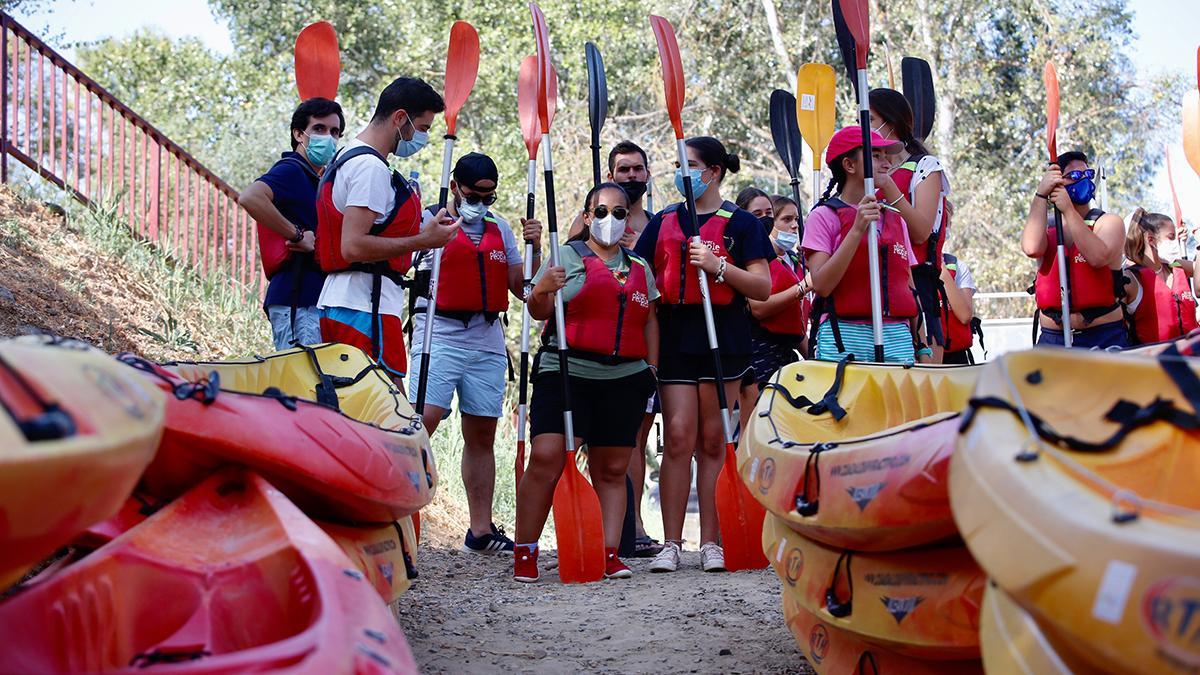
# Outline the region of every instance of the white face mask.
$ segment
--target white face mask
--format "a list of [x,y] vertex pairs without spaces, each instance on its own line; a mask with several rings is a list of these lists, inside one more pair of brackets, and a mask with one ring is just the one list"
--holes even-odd
[[457,206],[458,213],[466,223],[474,224],[481,221],[488,211],[488,207],[482,201],[471,204],[463,200]]
[[606,247],[616,245],[624,235],[626,222],[625,220],[617,220],[610,214],[602,218],[593,218],[590,227],[591,235],[597,242]]
[[1176,239],[1171,239],[1157,243],[1157,251],[1160,261],[1165,264],[1171,264],[1182,258],[1182,252],[1180,246],[1180,242]]

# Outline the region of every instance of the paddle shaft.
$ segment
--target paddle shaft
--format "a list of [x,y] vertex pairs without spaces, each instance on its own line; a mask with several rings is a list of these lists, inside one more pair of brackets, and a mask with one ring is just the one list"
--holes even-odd
[[[423,415],[425,406],[430,363],[437,296],[443,249],[439,247],[433,251],[429,289],[422,343],[422,356],[417,387],[417,396],[415,410],[419,415]],[[446,134],[443,155],[443,167],[439,192],[437,212],[445,209],[449,194],[449,185],[452,157],[456,137],[452,134]]]
[[1107,212],[1108,210],[1107,174],[1106,167],[1102,163],[1098,166],[1099,190],[1100,210]]
[[1061,297],[1062,325],[1064,346],[1071,349],[1073,340],[1071,325],[1069,280],[1062,222],[1062,214],[1057,207],[1054,207],[1053,217],[1057,243],[1056,257],[1058,266]]
[[593,186],[599,185],[601,181],[601,176],[600,153],[601,148],[598,143],[594,143],[591,145],[592,157],[593,179]]
[[[566,451],[571,454],[575,451],[573,419],[571,404],[567,341],[566,336],[564,306],[561,291],[555,291],[555,321],[559,366],[562,382],[563,413]],[[550,133],[544,132],[542,138],[544,175],[551,266],[556,267],[560,265],[559,244],[553,178],[553,166]]]
[[[883,216],[879,220],[868,227],[868,250],[871,314],[875,361],[884,362],[881,280],[881,264],[879,246],[879,227]],[[871,131],[867,73],[865,69],[857,70],[860,125],[862,131],[863,147],[864,194],[875,196],[873,165],[872,148],[870,142]]]
[[[727,448],[733,448],[733,439],[728,406],[723,377],[722,366],[706,272],[698,266],[699,283],[708,341],[714,364],[714,374],[724,436]],[[685,200],[694,236],[692,240],[697,242],[701,241],[699,234],[700,228],[690,171],[687,170],[688,164],[685,141],[681,138],[676,140],[679,163],[683,168]]]
[[[529,337],[530,317],[527,304],[532,283],[534,248],[532,242],[526,241],[523,271],[523,291],[519,393],[516,468],[516,480],[519,485],[524,469],[528,399],[529,351]],[[536,159],[529,159],[527,181],[526,220],[532,220],[535,214],[536,164]]]

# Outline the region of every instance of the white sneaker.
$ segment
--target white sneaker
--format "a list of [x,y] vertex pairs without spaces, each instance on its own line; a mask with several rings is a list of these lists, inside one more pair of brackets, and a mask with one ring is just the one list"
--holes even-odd
[[668,541],[664,543],[662,550],[655,557],[652,561],[649,568],[651,572],[673,572],[677,570],[680,560],[680,547],[679,543]]
[[722,547],[714,542],[709,542],[702,545],[700,549],[702,570],[706,572],[722,572],[726,571],[724,555]]

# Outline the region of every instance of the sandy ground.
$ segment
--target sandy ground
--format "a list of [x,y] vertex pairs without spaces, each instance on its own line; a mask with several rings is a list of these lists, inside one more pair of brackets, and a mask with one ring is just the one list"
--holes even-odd
[[399,603],[399,619],[423,673],[504,672],[560,673],[575,672],[618,673],[653,672],[712,673],[811,673],[784,624],[780,610],[778,578],[769,570],[723,574],[702,573],[697,552],[686,552],[680,572],[654,575],[646,570],[649,560],[627,560],[635,573],[632,579],[566,586],[558,582],[552,551],[542,551],[540,583],[529,585],[511,581],[511,558],[482,557],[445,547],[420,549],[418,564],[420,577]]

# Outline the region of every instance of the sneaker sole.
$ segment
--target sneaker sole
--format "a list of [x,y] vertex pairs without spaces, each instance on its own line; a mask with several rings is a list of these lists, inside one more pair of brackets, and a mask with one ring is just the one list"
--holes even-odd
[[677,567],[651,567],[650,570],[653,573],[669,573],[677,571]]
[[536,583],[540,577],[531,577],[515,576],[514,574],[513,580],[517,582],[524,583]]
[[630,578],[634,575],[631,570],[626,570],[612,574],[607,573],[604,575],[606,579],[626,579]]
[[461,552],[470,553],[487,556],[507,555],[509,556],[513,555],[513,550],[489,550],[485,549],[481,550],[471,548],[463,544],[459,549]]
[[707,567],[703,568],[704,572],[708,573],[727,572],[727,568],[723,566],[719,567]]

